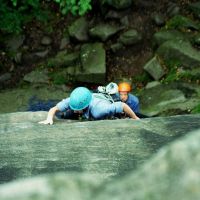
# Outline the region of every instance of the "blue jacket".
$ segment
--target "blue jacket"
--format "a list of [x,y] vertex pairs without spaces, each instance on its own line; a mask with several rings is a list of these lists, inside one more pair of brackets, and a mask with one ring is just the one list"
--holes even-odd
[[[138,113],[140,112],[139,103],[139,99],[135,96],[129,93],[128,96],[128,98],[126,102],[123,103],[125,103],[134,111],[132,112]],[[118,93],[112,96],[115,102],[116,101],[121,101],[120,98],[120,94]]]
[[126,102],[125,102],[128,106],[129,104],[129,106],[135,113],[139,113],[140,112],[139,103],[139,99],[135,96],[129,93],[128,96],[128,98]]
[[[115,114],[122,113],[123,111],[123,109],[122,102],[116,102],[112,103],[107,100],[98,98],[93,95],[92,100],[87,108],[83,110],[83,117],[87,119],[92,119],[96,120],[99,119],[103,119],[111,117],[115,115]],[[65,98],[67,99],[64,99],[56,105],[61,112],[65,112],[66,116],[67,114],[66,118],[71,118],[74,112],[73,111],[69,106],[69,98]]]

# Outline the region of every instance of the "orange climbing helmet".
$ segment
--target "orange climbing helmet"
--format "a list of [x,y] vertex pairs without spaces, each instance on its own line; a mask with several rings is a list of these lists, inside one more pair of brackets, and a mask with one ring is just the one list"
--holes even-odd
[[122,83],[119,83],[118,87],[118,91],[121,92],[130,92],[131,90],[131,85],[129,83],[125,82],[120,82]]

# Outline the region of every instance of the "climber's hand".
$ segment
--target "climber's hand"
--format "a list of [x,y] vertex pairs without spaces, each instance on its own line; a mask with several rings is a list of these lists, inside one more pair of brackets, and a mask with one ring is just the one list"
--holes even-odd
[[52,125],[53,124],[53,120],[51,119],[46,119],[46,120],[38,122],[39,124],[43,124],[47,125],[48,124]]

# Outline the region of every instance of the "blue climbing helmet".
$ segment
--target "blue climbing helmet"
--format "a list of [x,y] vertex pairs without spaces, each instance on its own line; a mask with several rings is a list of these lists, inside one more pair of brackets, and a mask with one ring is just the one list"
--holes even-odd
[[72,110],[81,110],[87,107],[90,103],[92,99],[92,93],[85,87],[79,87],[75,89],[74,89],[71,94],[70,96],[69,105]]

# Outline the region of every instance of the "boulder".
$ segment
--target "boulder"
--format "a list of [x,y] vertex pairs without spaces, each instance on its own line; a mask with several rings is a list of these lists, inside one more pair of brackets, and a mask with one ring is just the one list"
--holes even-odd
[[74,52],[70,53],[65,50],[58,52],[56,56],[53,57],[48,59],[47,61],[47,65],[50,67],[67,67],[73,65],[78,62],[79,62],[79,52]]
[[26,86],[25,88],[20,88],[4,91],[1,92],[0,105],[1,103],[0,112],[1,114],[4,113],[16,112],[29,110],[30,106],[32,107],[33,104],[40,102],[46,102],[50,100],[56,101],[58,102],[64,98],[68,97],[69,95],[69,90],[68,93],[63,91],[63,90],[52,86],[48,86],[43,84],[43,86],[41,85],[30,84],[30,86]]
[[141,108],[141,112],[149,116],[157,116],[155,115],[163,116],[167,116],[171,115],[187,113],[191,111],[193,108],[199,104],[200,92],[199,86],[194,84],[195,85],[186,84],[188,83],[178,82],[174,82],[167,85],[165,84],[160,84],[156,86],[151,88],[147,88],[140,93],[139,96]]
[[45,68],[44,70],[35,70],[29,73],[24,76],[23,80],[33,84],[36,83],[48,83],[49,81],[48,72]]
[[134,29],[131,29],[127,31],[120,35],[119,40],[118,38],[118,42],[120,42],[125,45],[133,45],[139,42],[142,38],[141,34],[139,33],[138,32],[138,31]]
[[130,7],[132,4],[132,0],[119,0],[121,1],[117,0],[106,0],[105,2],[114,7],[115,8],[121,10],[119,9],[124,9]]
[[80,68],[76,70],[75,75],[77,81],[92,83],[105,84],[106,72],[106,59],[105,50],[102,43],[93,43],[89,44],[86,44],[82,45],[80,54],[81,60],[81,66]]
[[69,26],[69,35],[73,38],[79,41],[84,42],[82,41],[87,41],[89,39],[88,36],[88,24],[87,20],[83,17],[79,18],[70,25],[72,26]]
[[99,38],[102,40],[100,41],[105,41],[118,32],[122,29],[122,28],[115,25],[105,24],[101,24],[97,25],[89,30],[90,35],[93,37]]
[[165,60],[178,60],[181,64],[183,67],[191,69],[193,68],[200,67],[200,52],[194,48],[192,47],[190,43],[185,41],[179,40],[173,41],[175,40],[172,40],[165,42],[158,48],[157,53],[160,56]]
[[145,71],[146,71],[155,79],[153,80],[158,80],[164,76],[165,74],[164,68],[162,66],[157,58],[158,57],[155,57],[153,58],[145,64],[145,66],[143,67]]
[[200,18],[200,2],[198,1],[199,2],[195,2],[188,5],[190,6],[188,6],[191,11],[199,18]]
[[23,44],[25,39],[25,35],[16,35],[14,36],[13,36],[6,41],[5,42],[7,47],[9,51],[13,52],[14,50],[14,52],[18,50]]
[[188,40],[186,36],[182,33],[176,30],[161,30],[163,31],[156,32],[153,36],[153,41],[154,45],[160,46],[163,43],[169,40],[177,41],[178,40],[182,41],[183,40]]

